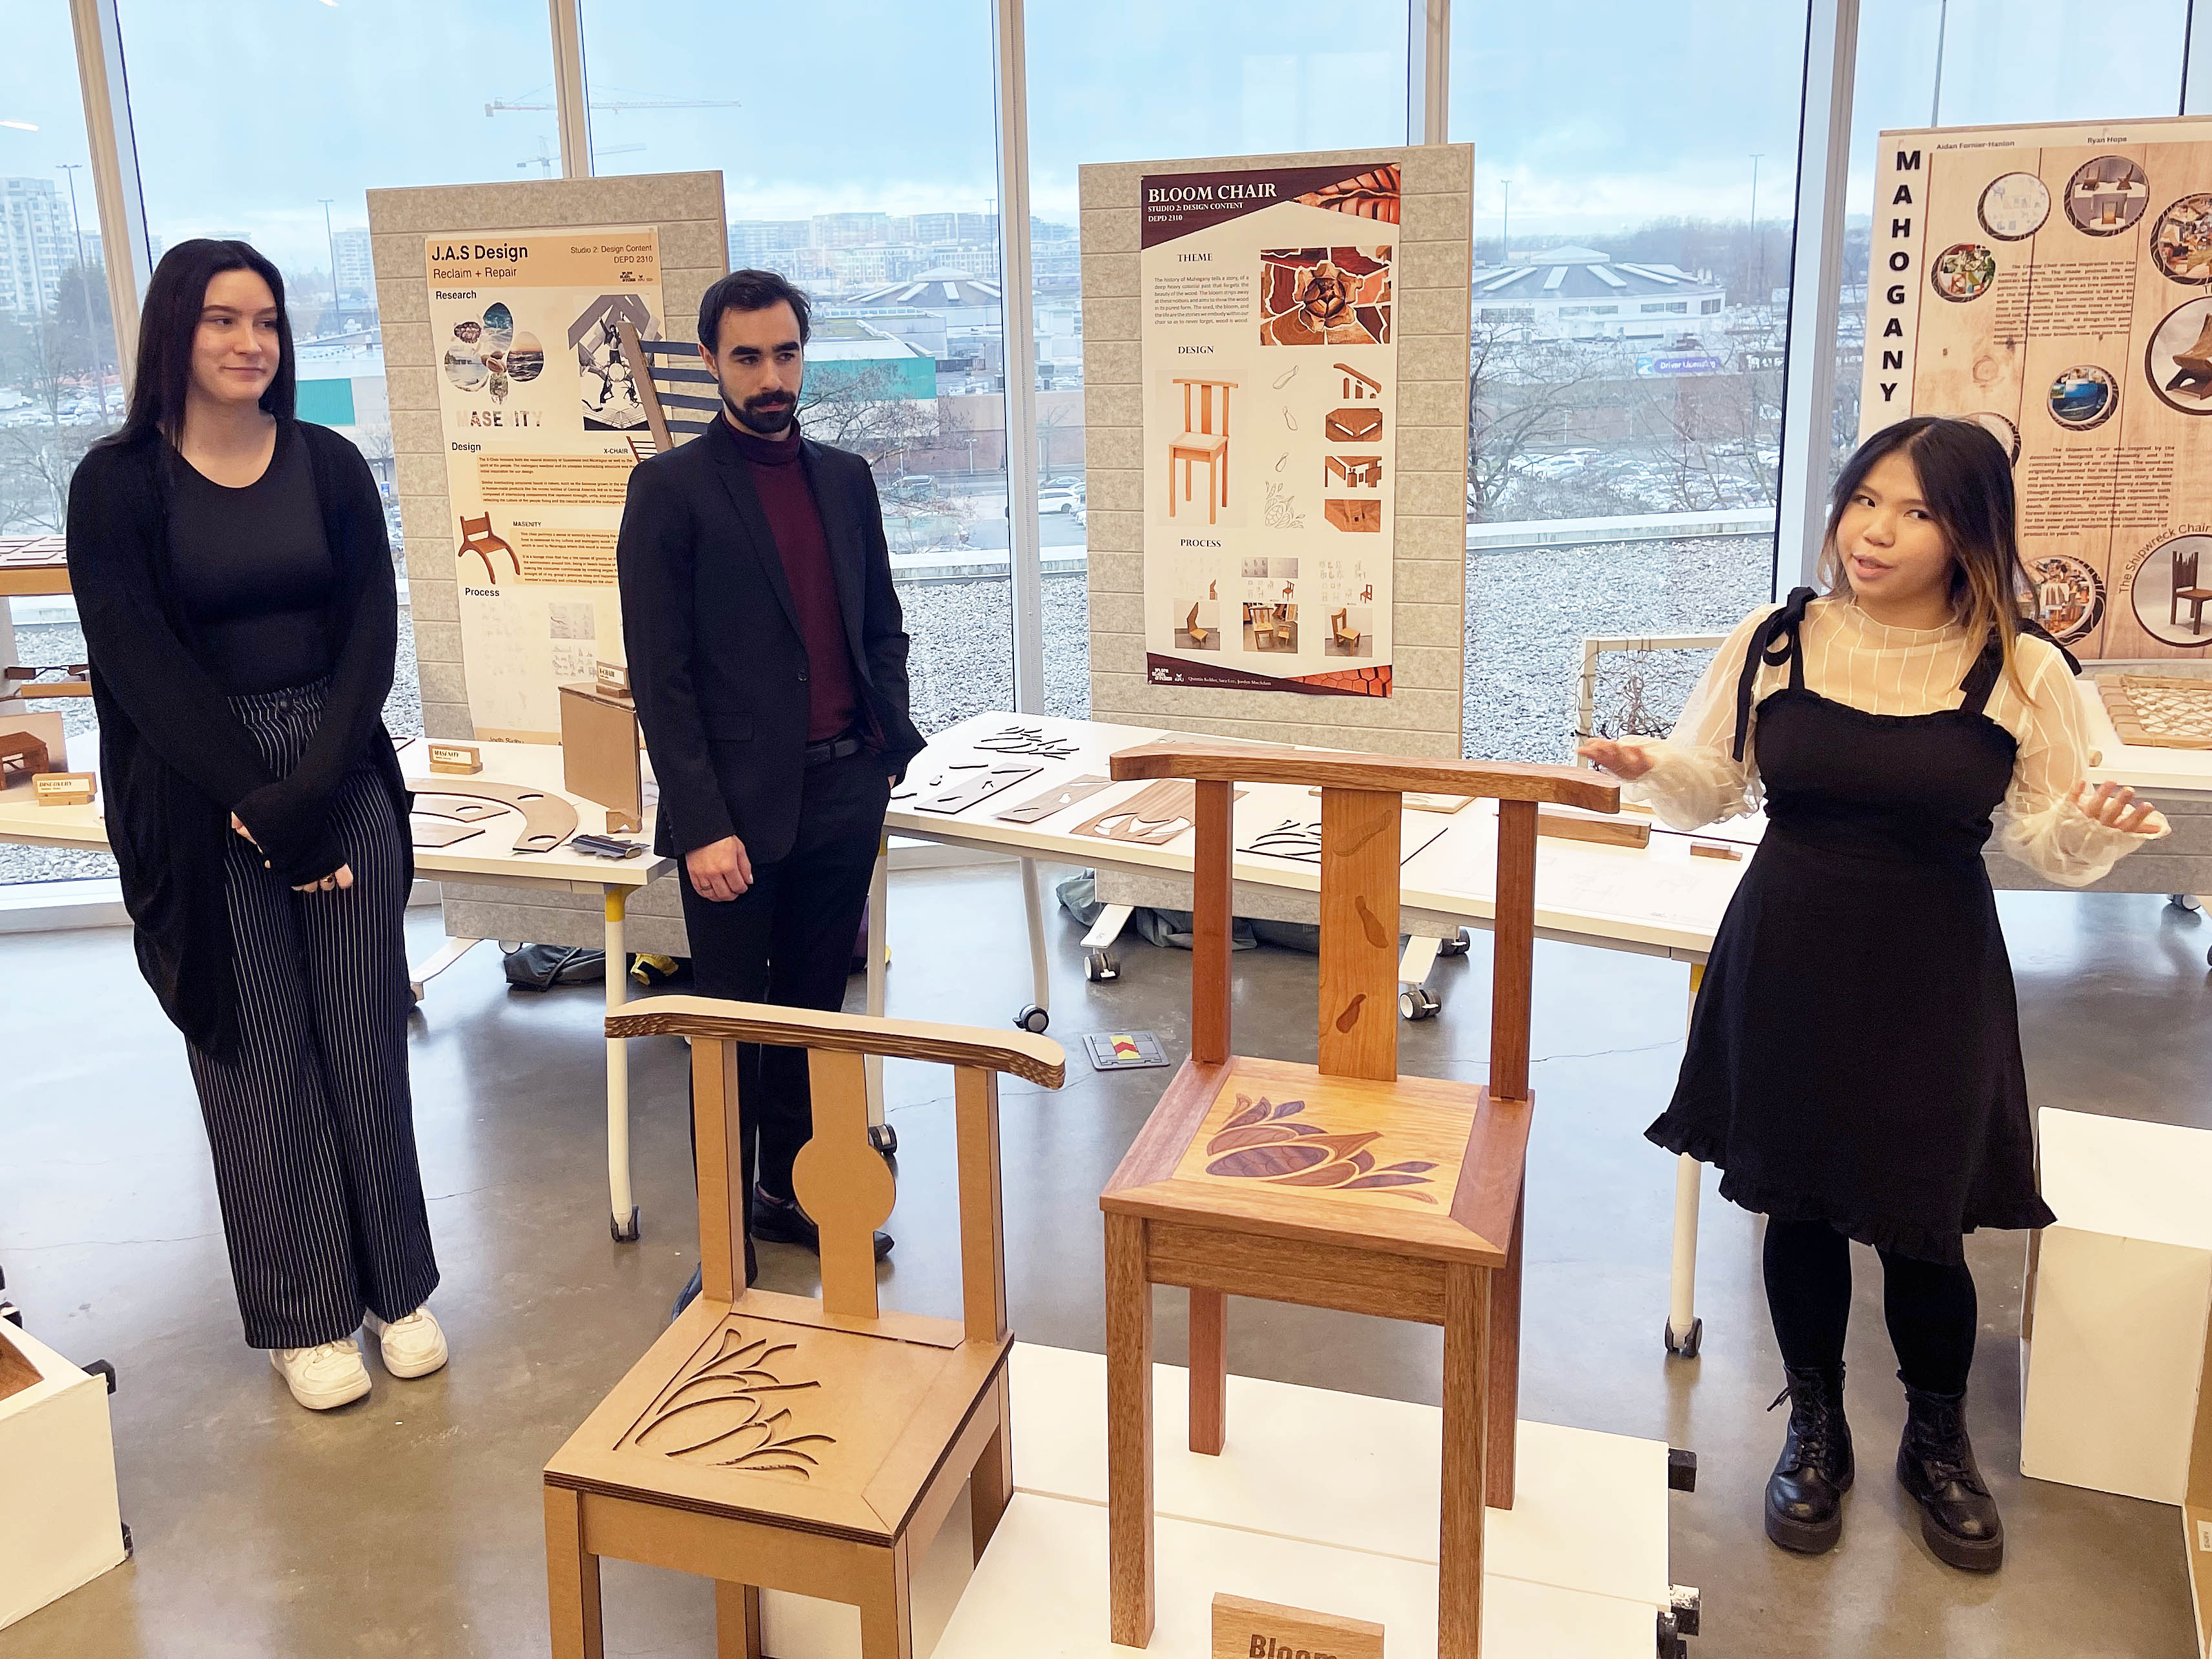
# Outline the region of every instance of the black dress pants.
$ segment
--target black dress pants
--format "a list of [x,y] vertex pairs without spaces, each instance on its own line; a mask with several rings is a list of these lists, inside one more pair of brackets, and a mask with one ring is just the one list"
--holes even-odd
[[[409,1074],[407,1023],[411,1005],[404,944],[406,831],[381,779],[365,764],[349,774],[332,799],[330,821],[355,878],[349,890],[295,893],[243,837],[230,836],[224,876],[240,1032],[239,1052],[226,1060],[186,1045],[211,1148],[219,1204],[247,1345],[258,1348],[301,1348],[340,1340],[359,1329],[364,1308],[391,1322],[416,1311],[439,1283],[417,1158]],[[294,769],[319,722],[324,686],[230,699],[265,762],[281,776]]]
[[[842,1009],[859,924],[864,912],[890,786],[882,756],[866,750],[811,768],[804,775],[798,828],[791,852],[775,863],[753,862],[754,884],[736,900],[717,902],[700,896],[686,877],[679,883],[697,994],[832,1012]],[[744,1208],[749,1235],[754,1181],[774,1198],[791,1199],[793,1162],[813,1133],[805,1050],[740,1044],[738,1050],[739,1124],[745,1182]]]

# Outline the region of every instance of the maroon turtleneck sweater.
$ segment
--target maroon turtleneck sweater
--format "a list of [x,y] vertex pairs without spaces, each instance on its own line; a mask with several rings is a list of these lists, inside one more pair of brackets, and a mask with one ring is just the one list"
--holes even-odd
[[734,444],[749,465],[750,477],[770,528],[798,616],[808,662],[809,714],[806,741],[815,744],[838,737],[854,725],[856,700],[830,551],[800,455],[800,436],[795,422],[780,439],[767,439],[737,428],[726,416],[714,423],[718,433]]

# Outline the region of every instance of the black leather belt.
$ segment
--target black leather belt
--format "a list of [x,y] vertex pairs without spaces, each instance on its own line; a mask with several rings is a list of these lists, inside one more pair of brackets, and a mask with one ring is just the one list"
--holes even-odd
[[860,738],[851,735],[846,735],[804,746],[802,751],[803,764],[809,769],[848,757],[859,752],[863,746]]

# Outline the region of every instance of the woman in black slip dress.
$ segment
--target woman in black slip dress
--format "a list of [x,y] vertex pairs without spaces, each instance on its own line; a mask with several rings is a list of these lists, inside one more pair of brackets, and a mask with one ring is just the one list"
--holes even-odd
[[1767,1217],[1762,1268],[1792,1408],[1784,1447],[1765,1496],[1767,1535],[1784,1548],[1817,1553],[1837,1541],[1854,1458],[1841,1401],[1853,1238],[1876,1248],[1885,1268],[1885,1312],[1909,1407],[1896,1468],[1933,1553],[1952,1566],[1988,1571],[2002,1563],[2002,1525],[1975,1462],[1962,1411],[1978,1315],[1961,1237],[1978,1227],[2032,1230],[2055,1219],[2038,1194],[2012,975],[1981,853],[2002,805],[2006,850],[2055,881],[2084,885],[2166,825],[2126,787],[2081,784],[2085,752],[2072,659],[2022,617],[2028,586],[2017,557],[2009,461],[1996,441],[1973,422],[1917,417],[1877,433],[1847,463],[1834,494],[1820,563],[1826,598],[1803,588],[1738,627],[1668,742],[1589,742],[1581,750],[1682,830],[1765,806],[1769,827],[1716,936],[1674,1099],[1648,1137],[1723,1170],[1722,1195]]

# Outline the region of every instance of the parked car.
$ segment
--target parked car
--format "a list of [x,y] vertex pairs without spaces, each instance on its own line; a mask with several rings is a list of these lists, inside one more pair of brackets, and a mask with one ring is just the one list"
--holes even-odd
[[1084,505],[1082,495],[1077,491],[1063,488],[1042,488],[1037,497],[1037,507],[1040,514],[1074,514],[1082,511]]
[[937,480],[930,474],[908,474],[894,478],[888,492],[896,500],[910,502],[926,500],[938,493]]
[[1059,475],[1044,480],[1041,488],[1049,490],[1066,489],[1072,491],[1079,497],[1085,494],[1085,479],[1080,474]]

